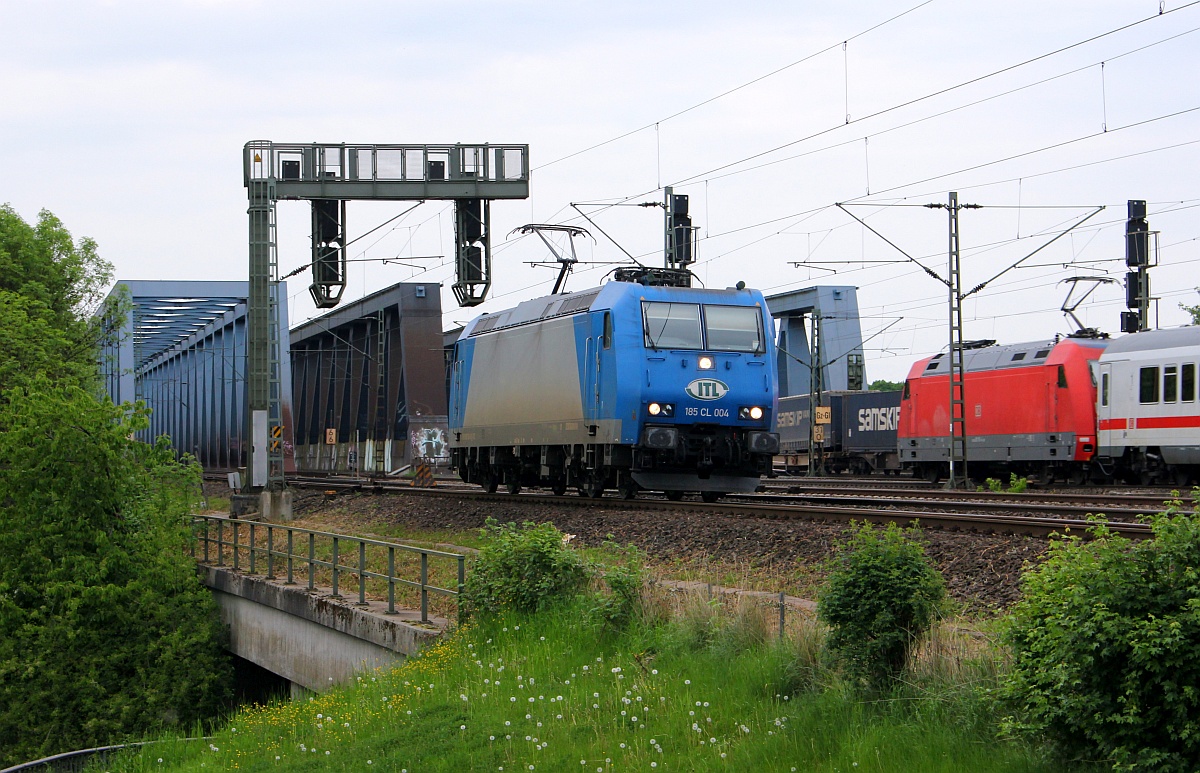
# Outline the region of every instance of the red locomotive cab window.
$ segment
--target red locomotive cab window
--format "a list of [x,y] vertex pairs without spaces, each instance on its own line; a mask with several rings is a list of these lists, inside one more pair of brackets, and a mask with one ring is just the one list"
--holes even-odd
[[906,379],[903,389],[902,400],[906,400],[910,399],[910,382]]
[[1060,364],[1057,367],[1057,386],[1060,388],[1067,388],[1068,384],[1064,365]]

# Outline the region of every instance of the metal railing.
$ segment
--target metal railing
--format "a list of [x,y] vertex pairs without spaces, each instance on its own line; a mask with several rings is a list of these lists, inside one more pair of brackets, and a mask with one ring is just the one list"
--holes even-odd
[[[223,516],[195,515],[193,519],[194,539],[192,546],[192,557],[204,564],[257,574],[260,563],[266,562],[266,579],[279,580],[278,571],[286,567],[286,584],[293,585],[298,571],[306,576],[308,590],[315,590],[318,568],[330,571],[333,598],[343,598],[340,592],[341,575],[348,573],[357,578],[358,604],[367,605],[367,580],[374,579],[387,583],[387,614],[396,614],[396,585],[415,589],[419,592],[421,621],[428,623],[429,593],[460,599],[465,578],[465,555],[377,540],[254,521],[233,520]],[[451,590],[430,583],[430,558],[457,561],[457,585]],[[419,564],[416,568],[400,567],[419,574],[418,580],[399,577],[397,557],[403,562],[414,557]],[[353,559],[347,563],[345,548],[348,544]]]

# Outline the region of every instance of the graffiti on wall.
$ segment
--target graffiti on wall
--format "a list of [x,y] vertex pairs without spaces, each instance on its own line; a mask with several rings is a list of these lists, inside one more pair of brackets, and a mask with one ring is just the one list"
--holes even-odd
[[414,457],[435,460],[444,460],[449,458],[449,448],[446,435],[446,428],[438,426],[427,426],[412,429],[410,436]]

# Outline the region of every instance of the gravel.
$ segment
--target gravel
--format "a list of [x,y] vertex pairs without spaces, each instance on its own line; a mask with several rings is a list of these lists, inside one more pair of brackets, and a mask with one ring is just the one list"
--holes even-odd
[[[549,521],[564,533],[576,535],[577,544],[596,547],[606,540],[635,545],[647,553],[659,571],[685,571],[695,580],[698,569],[727,573],[712,580],[727,583],[730,568],[738,568],[762,588],[812,594],[823,572],[821,564],[832,556],[846,532],[846,524],[799,520],[761,519],[683,511],[678,514],[604,506],[602,502],[567,505],[521,500],[500,503],[456,496],[426,496],[414,493],[345,493],[329,498],[320,493],[297,491],[295,510],[297,519],[334,517],[347,528],[379,521],[417,530],[472,530],[483,526],[488,515],[502,522]],[[1018,599],[1021,568],[1040,561],[1049,544],[1044,538],[924,530],[922,536],[926,552],[944,576],[950,596],[970,611],[999,611]]]

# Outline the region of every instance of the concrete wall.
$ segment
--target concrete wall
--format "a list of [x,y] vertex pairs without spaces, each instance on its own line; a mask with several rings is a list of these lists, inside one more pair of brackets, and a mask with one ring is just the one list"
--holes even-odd
[[230,651],[307,689],[319,691],[352,679],[355,673],[396,663],[438,638],[448,621],[431,618],[429,625],[419,623],[419,613],[407,609],[392,615],[385,614],[386,606],[375,602],[359,608],[350,598],[338,599],[305,590],[304,586],[289,586],[263,578],[236,573],[231,570],[202,565],[198,567],[202,581],[212,589],[231,634]]

